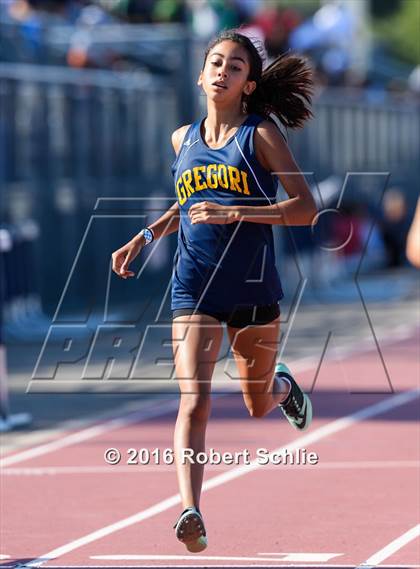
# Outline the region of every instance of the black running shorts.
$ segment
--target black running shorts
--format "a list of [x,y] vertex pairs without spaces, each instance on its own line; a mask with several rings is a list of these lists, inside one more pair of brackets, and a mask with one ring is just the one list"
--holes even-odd
[[195,314],[205,314],[213,317],[221,322],[225,322],[229,326],[237,328],[243,328],[250,325],[262,325],[270,323],[280,315],[280,310],[278,302],[270,305],[260,306],[239,307],[231,312],[216,312],[201,310],[197,310],[194,308],[184,308],[173,310],[173,319],[181,316]]

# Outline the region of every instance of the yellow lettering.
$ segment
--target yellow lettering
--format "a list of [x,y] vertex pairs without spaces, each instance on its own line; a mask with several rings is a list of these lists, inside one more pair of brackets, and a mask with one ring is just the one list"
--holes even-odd
[[247,174],[245,171],[241,171],[242,180],[243,192],[244,194],[249,195],[250,195],[250,192],[248,186],[247,178]]
[[210,164],[206,165],[195,166],[192,170],[185,170],[176,183],[176,191],[178,195],[180,205],[183,205],[189,197],[196,192],[202,190],[209,188],[215,189],[219,187],[242,193],[246,195],[251,195],[248,185],[248,173],[240,170],[234,166],[222,164]]
[[216,168],[216,164],[209,164],[207,168],[207,184],[209,188],[213,188],[213,189],[217,188],[218,183],[217,179]]
[[220,186],[224,188],[228,188],[227,170],[225,165],[221,164],[218,167],[218,179]]
[[179,199],[179,204],[182,205],[186,202],[187,198],[185,192],[185,191],[182,185],[182,178],[180,177],[177,182],[176,185],[176,189]]
[[192,175],[191,170],[187,170],[183,172],[182,177],[187,194],[188,199],[194,192],[194,189],[191,184],[192,180]]
[[230,190],[237,191],[241,193],[242,193],[242,190],[239,184],[240,180],[240,174],[239,170],[235,167],[231,166],[228,166],[228,170],[230,182]]
[[205,166],[198,166],[193,168],[194,179],[195,183],[195,191],[199,191],[207,188],[207,184],[206,183],[201,181],[200,172],[204,172],[206,168]]

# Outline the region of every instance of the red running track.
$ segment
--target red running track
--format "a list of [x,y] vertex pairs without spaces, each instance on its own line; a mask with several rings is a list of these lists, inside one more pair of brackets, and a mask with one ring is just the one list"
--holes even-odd
[[[276,410],[263,419],[249,418],[239,393],[214,398],[212,415],[207,432],[207,447],[221,452],[248,449],[252,465],[207,465],[201,505],[209,538],[209,547],[201,554],[189,554],[175,538],[172,526],[180,510],[174,464],[127,465],[127,448],[170,449],[176,412],[174,405],[165,412],[168,398],[152,403],[155,416],[144,421],[110,428],[108,423],[94,436],[54,449],[29,457],[18,453],[12,461],[6,457],[1,473],[2,523],[0,568],[19,565],[48,567],[229,566],[358,567],[367,560],[369,566],[420,568],[419,545],[419,478],[418,385],[419,369],[417,344],[413,338],[382,349],[395,393],[384,393],[388,388],[387,379],[376,352],[351,355],[339,362],[326,361],[321,368],[313,394],[314,422],[305,434],[294,431]],[[318,465],[293,466],[281,464],[255,465],[257,448],[275,449],[305,449],[318,455]],[[113,446],[122,452],[122,460],[117,466],[106,465],[103,458],[104,450]],[[296,374],[302,385],[309,390],[314,378],[314,370]]]

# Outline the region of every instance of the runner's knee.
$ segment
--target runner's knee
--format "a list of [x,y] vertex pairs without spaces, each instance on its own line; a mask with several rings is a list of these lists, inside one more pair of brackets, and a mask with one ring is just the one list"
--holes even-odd
[[180,406],[180,414],[193,421],[203,422],[208,420],[210,414],[211,404],[210,394],[196,394],[192,393],[190,394],[182,394]]

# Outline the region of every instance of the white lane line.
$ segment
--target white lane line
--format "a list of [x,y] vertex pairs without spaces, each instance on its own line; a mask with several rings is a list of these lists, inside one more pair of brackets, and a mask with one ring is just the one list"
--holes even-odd
[[361,568],[374,567],[378,566],[383,561],[395,553],[406,545],[413,540],[420,536],[420,523],[409,530],[405,533],[394,540],[370,557],[357,568],[357,569]]
[[[344,430],[356,423],[391,410],[414,400],[419,396],[420,390],[416,389],[390,396],[386,399],[325,425],[304,436],[298,438],[289,444],[275,450],[270,454],[277,454],[296,449],[322,439],[330,435]],[[132,525],[148,519],[165,511],[180,503],[180,495],[176,494],[146,509],[79,538],[50,551],[24,565],[26,567],[39,567],[44,563],[68,553]],[[262,468],[257,459],[248,464],[235,467],[208,480],[203,484],[202,492],[204,492]]]
[[[1,472],[1,476],[40,476],[102,474],[134,474],[136,475],[153,472],[154,473],[172,473],[176,471],[175,465],[165,465],[160,465],[105,466],[60,466],[26,467],[8,468]],[[412,460],[404,461],[340,461],[320,462],[315,465],[283,465],[267,464],[262,465],[264,470],[297,469],[313,470],[324,469],[383,469],[420,468],[420,461]],[[231,468],[226,465],[208,465],[208,472],[219,471],[226,471]]]
[[168,413],[178,408],[178,399],[163,402],[154,400],[150,407],[143,408],[129,414],[112,419],[98,425],[92,426],[77,432],[66,435],[60,438],[6,457],[0,460],[0,467],[2,468],[53,452],[71,445],[77,444],[101,435],[112,430],[118,429],[139,422]]
[[329,561],[333,558],[345,555],[342,553],[300,553],[294,552],[296,553],[258,553],[258,555],[263,556],[270,556],[277,555],[283,557],[280,561],[294,562],[321,563],[325,563]]
[[[111,411],[98,412],[95,418],[91,415],[88,419],[66,420],[56,426],[52,432],[48,430],[45,437],[45,433],[35,432],[25,434],[25,441],[30,444],[37,444],[46,438],[55,440],[54,435],[62,436],[66,437],[67,433],[61,431],[73,431],[104,420],[111,418],[115,418],[115,413]],[[415,339],[420,329],[418,325],[401,325],[396,328],[392,335],[379,333],[382,347],[391,345],[395,342],[411,339]],[[342,360],[355,354],[376,351],[366,344],[360,346],[360,343],[351,345],[338,353],[337,350],[332,354],[328,355],[325,361],[333,361]],[[293,368],[296,373],[302,373],[312,369],[316,369],[319,363],[319,359],[309,356],[290,361],[289,366]],[[122,416],[133,410],[138,410],[138,403],[129,402],[118,410],[117,417]],[[1,466],[1,456],[5,459],[22,453],[6,454],[4,457],[4,452],[5,444],[0,449],[0,468]],[[230,389],[231,385],[224,385],[223,388]],[[166,396],[173,395],[167,392]],[[155,403],[154,398],[150,403]],[[383,335],[387,339],[382,339]],[[146,390],[145,395],[149,395]]]
[[[83,435],[85,430],[90,431],[91,427],[86,426],[104,420],[104,416],[111,414],[109,412],[99,413],[96,418],[83,419],[64,421],[58,431],[58,437],[48,442],[38,446],[0,458],[0,468],[28,460],[37,456],[41,456],[54,451],[61,447],[55,447],[59,440],[67,441],[67,437],[73,437],[75,433],[69,435],[65,432],[60,434],[60,430],[72,430],[84,427],[86,428],[78,432],[81,438],[75,441],[70,440],[68,444],[64,444],[63,448],[67,446],[84,440]],[[386,340],[381,341],[382,346],[391,344],[395,341],[410,339],[417,333],[418,325],[414,326],[402,325],[397,328],[395,334],[388,336]],[[352,355],[372,351],[371,347],[358,345],[349,347],[339,353],[335,353],[328,357],[326,361],[335,361],[344,359]],[[320,364],[318,360],[312,357],[307,357],[292,361],[290,364],[297,373],[301,373],[315,368]],[[127,412],[134,407],[136,408],[138,404],[129,403],[118,412],[117,418],[123,416],[127,416]],[[38,442],[40,435],[39,433],[30,433],[26,436],[26,440],[34,440]],[[232,394],[237,392],[230,386],[225,385],[224,388],[228,390],[232,389]],[[221,397],[225,394],[213,394],[212,398]],[[157,401],[153,399],[149,404],[154,405]],[[118,426],[110,426],[110,428],[118,428]],[[89,438],[96,436],[96,434],[92,434]],[[106,422],[109,425],[112,421],[110,420]],[[169,411],[164,410],[163,415]]]
[[[339,419],[333,421],[317,429],[312,432],[302,436],[285,446],[272,451],[271,455],[283,453],[305,447],[330,435],[344,430],[361,421],[386,412],[412,401],[419,397],[420,393],[420,389],[415,389],[395,395]],[[245,465],[239,466],[210,479],[203,485],[203,489],[207,490],[215,487],[262,467],[256,459],[249,465]]]
[[[164,569],[185,569],[193,567],[214,568],[223,569],[228,567],[237,568],[244,568],[249,569],[249,566],[244,566],[237,563],[233,564],[224,563],[223,565],[206,563],[205,565],[182,565],[178,564],[174,565],[170,565],[164,564],[162,565],[156,564],[150,565],[141,565],[141,569],[156,569],[156,567]],[[301,568],[324,569],[356,569],[354,564],[336,564],[332,565],[312,564],[300,564],[297,566],[294,564],[282,564],[280,565],[270,564],[269,567],[288,568],[297,569],[297,567]],[[109,565],[87,565],[83,566],[79,565],[75,566],[66,564],[67,565],[49,565],[47,569],[139,569],[139,565],[119,565],[116,567]],[[393,564],[391,565],[381,564],[380,569],[420,569],[420,564],[399,565]],[[19,567],[24,568],[24,565],[1,565],[1,569],[16,569]],[[267,564],[256,564],[252,563],[252,568],[256,568],[267,569]],[[188,561],[197,562],[197,556],[189,556]]]
[[[115,555],[102,555],[90,556],[90,559],[116,561],[131,561],[150,560],[163,561],[186,560],[191,560],[195,561],[199,560],[204,561],[260,561],[289,562],[298,561],[298,559],[286,558],[286,556],[301,555],[306,555],[304,554],[284,554],[285,558],[283,560],[279,556],[271,558],[251,557],[229,556],[195,556],[192,558],[191,556],[173,555],[154,555],[119,554]],[[302,561],[310,562],[310,559],[302,559]],[[332,554],[336,556],[344,554]]]
[[[147,399],[127,402],[116,409],[110,409],[99,411],[95,413],[90,413],[88,417],[83,417],[76,419],[70,419],[62,421],[50,428],[44,429],[39,431],[25,432],[24,441],[24,448],[19,452],[24,452],[30,448],[53,441],[79,430],[87,428],[96,424],[127,415],[128,413],[148,408],[156,404],[158,398],[149,398]],[[20,447],[17,446],[7,445],[8,441],[5,438],[0,448],[0,459],[8,458],[17,454]]]

